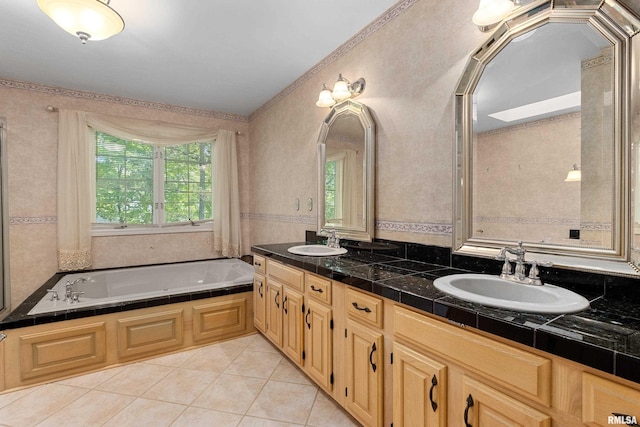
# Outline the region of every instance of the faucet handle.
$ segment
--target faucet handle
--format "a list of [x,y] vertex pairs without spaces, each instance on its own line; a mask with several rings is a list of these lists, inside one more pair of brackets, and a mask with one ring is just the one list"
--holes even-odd
[[48,292],[52,294],[51,299],[51,301],[55,301],[59,300],[58,290],[56,289],[47,289],[47,293]]

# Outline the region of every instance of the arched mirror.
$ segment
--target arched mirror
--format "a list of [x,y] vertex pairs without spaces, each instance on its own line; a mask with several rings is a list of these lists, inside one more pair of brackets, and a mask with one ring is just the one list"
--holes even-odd
[[615,2],[583,1],[537,1],[521,7],[499,27],[487,42],[473,54],[460,82],[456,96],[457,146],[455,249],[458,253],[492,255],[499,247],[515,245],[520,240],[535,257],[569,267],[605,269],[631,274],[635,273],[628,263],[630,259],[630,153],[635,94],[637,85],[632,56],[632,39],[640,26],[634,15]]
[[335,105],[322,123],[318,141],[318,230],[335,230],[338,237],[370,242],[374,235],[374,176],[375,154],[375,126],[367,107],[350,99]]

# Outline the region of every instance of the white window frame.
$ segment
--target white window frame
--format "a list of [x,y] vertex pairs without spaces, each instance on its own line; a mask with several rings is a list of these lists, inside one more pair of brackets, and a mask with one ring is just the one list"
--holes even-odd
[[[164,174],[165,170],[164,151],[164,146],[154,144],[150,144],[153,148],[153,192],[154,198],[153,205],[153,224],[131,224],[119,225],[112,223],[92,223],[91,235],[96,237],[105,236],[132,235],[163,234],[201,232],[213,232],[213,219],[168,223],[164,223]],[[200,141],[212,144],[212,152],[215,141]],[[95,218],[96,211],[94,202],[92,215]],[[92,159],[95,168],[96,157],[94,152]],[[92,142],[95,148],[95,137]],[[191,144],[186,142],[184,145]],[[94,193],[94,198],[97,197]]]

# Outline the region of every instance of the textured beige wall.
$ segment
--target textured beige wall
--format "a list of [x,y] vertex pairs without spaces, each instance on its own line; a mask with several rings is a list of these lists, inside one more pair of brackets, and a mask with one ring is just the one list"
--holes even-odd
[[[15,307],[57,271],[56,244],[56,199],[57,147],[57,113],[47,112],[45,106],[50,105],[63,109],[71,109],[200,126],[215,129],[222,128],[241,131],[238,142],[240,162],[247,162],[248,142],[248,120],[220,118],[213,114],[184,113],[181,109],[169,107],[167,111],[150,107],[144,101],[141,106],[130,105],[126,100],[111,99],[105,102],[89,95],[83,99],[72,92],[61,90],[65,95],[51,93],[41,86],[36,89],[19,89],[0,84],[0,115],[7,120],[8,183],[11,294],[12,307]],[[214,257],[210,233],[190,233],[138,236],[93,238],[94,268],[179,261]],[[241,192],[247,192],[249,187],[247,168],[243,167],[240,179]]]
[[[248,214],[251,224],[251,243],[256,244],[302,240],[305,230],[315,230],[315,203],[313,212],[306,211],[306,200],[310,197],[316,198],[316,142],[320,125],[328,111],[314,105],[323,82],[333,85],[339,72],[352,81],[364,76],[367,84],[365,93],[356,99],[369,107],[377,124],[376,202],[376,237],[451,247],[452,200],[452,160],[454,133],[453,94],[469,55],[487,37],[471,23],[471,17],[477,5],[477,1],[451,2],[419,0],[397,17],[366,36],[354,47],[317,72],[286,96],[279,98],[268,107],[253,114],[250,120],[252,154],[250,158],[252,195]],[[294,209],[296,197],[303,201],[300,212]]]

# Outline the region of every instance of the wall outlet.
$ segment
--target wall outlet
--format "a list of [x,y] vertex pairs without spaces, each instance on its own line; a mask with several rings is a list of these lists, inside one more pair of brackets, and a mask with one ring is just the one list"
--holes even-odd
[[572,239],[580,239],[580,230],[578,229],[570,229],[569,234],[569,238]]

